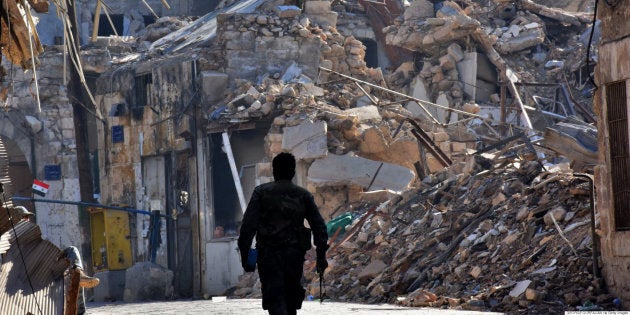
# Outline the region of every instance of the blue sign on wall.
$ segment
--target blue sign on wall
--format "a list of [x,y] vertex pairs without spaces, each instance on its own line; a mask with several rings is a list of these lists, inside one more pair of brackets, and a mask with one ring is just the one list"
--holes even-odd
[[61,180],[61,166],[59,165],[45,165],[44,170],[45,176],[45,180]]
[[112,142],[115,143],[119,143],[124,142],[124,126],[118,125],[116,126],[112,126]]

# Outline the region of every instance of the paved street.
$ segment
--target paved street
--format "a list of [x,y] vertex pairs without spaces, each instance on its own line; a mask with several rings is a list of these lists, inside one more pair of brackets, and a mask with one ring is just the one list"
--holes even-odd
[[[88,315],[103,315],[150,314],[154,315],[161,314],[175,314],[179,315],[194,314],[235,315],[264,315],[268,314],[261,307],[261,299],[229,299],[225,301],[199,300],[193,300],[139,303],[88,303]],[[337,315],[350,314],[354,315],[363,314],[382,315],[389,314],[400,315],[447,314],[496,314],[498,313],[465,311],[444,310],[427,308],[404,308],[393,305],[372,305],[351,303],[331,302],[320,303],[312,301],[305,301],[302,308],[298,313],[299,315],[316,314],[332,314]]]

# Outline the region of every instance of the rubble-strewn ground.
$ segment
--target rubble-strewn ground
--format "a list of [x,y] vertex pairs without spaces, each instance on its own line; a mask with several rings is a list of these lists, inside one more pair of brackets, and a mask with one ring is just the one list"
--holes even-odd
[[[593,277],[591,222],[590,184],[584,177],[576,176],[559,166],[547,171],[542,170],[537,162],[508,158],[501,162],[486,163],[488,170],[451,176],[429,188],[410,190],[375,212],[368,212],[376,205],[366,205],[357,212],[356,227],[347,227],[347,233],[336,236],[329,254],[331,265],[326,275],[326,293],[336,300],[376,303],[395,302],[408,306],[429,306],[458,309],[489,310],[506,312],[557,313],[573,309],[615,309],[614,297],[606,293],[602,283]],[[245,275],[235,295],[248,293],[255,297],[259,292],[254,285],[256,277]],[[311,295],[319,296],[319,280],[313,272],[313,261],[308,261],[306,274]]]

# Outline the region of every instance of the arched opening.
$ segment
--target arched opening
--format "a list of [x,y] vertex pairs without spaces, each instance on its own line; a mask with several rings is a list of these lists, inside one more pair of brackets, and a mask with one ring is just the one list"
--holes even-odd
[[[4,136],[0,136],[0,181],[2,181],[4,188],[4,193],[1,195],[3,204],[12,202],[11,198],[14,196],[31,196],[32,192],[33,177],[26,157],[16,142],[9,138]],[[12,203],[15,205],[21,205],[26,207],[29,211],[36,212],[33,202],[27,202],[20,201]]]

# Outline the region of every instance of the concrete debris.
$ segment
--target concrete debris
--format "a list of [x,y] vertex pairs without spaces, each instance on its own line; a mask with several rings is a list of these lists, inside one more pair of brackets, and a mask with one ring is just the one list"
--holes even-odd
[[186,19],[182,19],[175,17],[167,16],[157,19],[155,23],[149,25],[140,33],[135,33],[140,36],[138,36],[138,40],[142,42],[146,41],[151,43],[171,33],[184,27],[191,22]]
[[327,140],[327,124],[323,121],[313,123],[309,122],[304,122],[298,126],[290,127],[285,127],[282,139],[282,149],[293,153],[298,160],[308,160],[326,157],[328,153]]
[[[476,160],[475,164],[483,166],[470,173],[449,174],[447,169],[426,189],[410,189],[391,199],[388,205],[371,216],[366,206],[356,208],[356,217],[369,216],[366,221],[355,219],[345,232],[332,240],[329,258],[332,266],[325,277],[327,293],[337,300],[375,303],[394,302],[409,306],[427,306],[458,309],[510,312],[526,309],[532,312],[561,312],[588,301],[604,307],[612,307],[612,298],[592,275],[591,232],[588,224],[569,229],[572,224],[589,220],[592,206],[589,197],[575,192],[591,190],[588,182],[569,173],[544,171],[540,169],[526,176],[521,170],[528,161],[508,155]],[[553,214],[565,235],[577,252],[577,257],[558,233],[553,224],[549,225],[546,218]],[[316,297],[319,283],[314,273],[306,272],[310,293]],[[309,253],[306,271],[314,269],[314,253]],[[497,201],[492,198],[498,193],[504,197]],[[565,209],[571,209],[571,217]]]
[[[495,168],[474,174],[461,174],[452,176],[428,189],[406,191],[381,214],[374,216],[358,228],[364,237],[352,236],[346,241],[357,246],[341,246],[329,254],[334,266],[326,277],[331,294],[341,300],[357,300],[371,303],[396,302],[406,305],[420,305],[413,295],[416,290],[428,291],[438,297],[421,306],[447,307],[514,312],[521,308],[536,312],[548,312],[547,308],[565,310],[565,305],[577,302],[565,300],[564,293],[574,293],[580,301],[612,301],[591,274],[592,262],[590,245],[591,233],[586,225],[566,233],[571,243],[580,248],[576,258],[553,227],[545,223],[545,215],[566,216],[564,208],[574,209],[575,215],[568,221],[557,220],[565,228],[571,223],[588,220],[591,206],[588,199],[570,193],[575,188],[589,189],[586,182],[569,174],[558,174],[539,172],[531,182],[520,174],[517,167],[522,161],[514,160],[510,166]],[[364,270],[373,263],[383,261],[387,267],[367,279]],[[529,215],[516,219],[518,205],[526,205]],[[492,197],[497,191],[508,197],[494,203]],[[384,294],[373,294],[375,287],[384,287]],[[548,182],[540,186],[548,178],[557,176],[558,180]],[[538,271],[551,265],[555,268],[547,268],[544,273]],[[545,304],[535,304],[542,299]],[[528,289],[535,290],[524,294]]]
[[174,291],[173,284],[173,272],[157,264],[149,262],[144,262],[136,264],[125,271],[125,280],[124,301],[129,302],[157,300],[164,300],[170,298]]
[[[383,31],[388,44],[420,53],[425,57],[416,72],[398,70],[389,75],[390,87],[404,90],[413,79],[423,85],[414,87],[410,94],[417,94],[421,99],[459,109],[470,99],[482,106],[488,104],[499,105],[500,99],[491,97],[499,84],[498,79],[513,73],[512,82],[563,82],[562,76],[584,67],[584,60],[578,57],[585,54],[584,34],[592,20],[592,16],[585,13],[572,13],[527,1],[520,1],[521,6],[503,1],[491,1],[483,5],[472,2],[462,2],[446,1],[434,4],[428,1],[414,1],[394,25],[387,26]],[[446,115],[438,110],[432,113],[442,123],[454,123],[453,114]],[[515,95],[524,92],[508,86],[511,95],[503,102],[522,102]],[[546,97],[549,92],[539,88],[532,88],[531,93],[537,97]],[[540,117],[535,113],[531,113],[535,126]],[[592,110],[586,110],[585,116],[592,116]],[[563,116],[569,116],[564,112],[558,112]],[[499,118],[493,113],[493,119]],[[576,88],[584,89],[584,85]],[[527,103],[533,102],[526,98]]]
[[325,158],[321,159],[314,162],[309,169],[308,174],[308,180],[313,186],[328,185],[342,186],[351,185],[357,185],[369,190],[370,189],[378,190],[383,189],[387,189],[399,192],[405,190],[415,177],[414,173],[410,170],[404,167],[388,163],[381,163],[363,158],[349,155],[331,155]]

